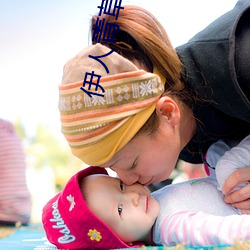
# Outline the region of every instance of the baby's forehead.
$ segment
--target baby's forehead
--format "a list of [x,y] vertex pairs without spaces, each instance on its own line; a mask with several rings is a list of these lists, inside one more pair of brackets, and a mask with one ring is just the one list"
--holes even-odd
[[93,183],[94,182],[98,182],[98,183],[102,180],[106,182],[114,182],[119,181],[121,180],[117,177],[113,177],[108,175],[102,174],[92,174],[94,175],[90,175],[85,177],[80,181],[83,182],[89,182]]
[[105,195],[116,190],[116,192],[118,187],[119,187],[120,180],[119,178],[111,177],[107,175],[103,174],[96,174],[85,177],[84,179],[83,179],[80,185],[83,196],[86,197],[92,196],[97,193],[100,195]]
[[92,194],[98,190],[99,194],[101,191],[105,192],[109,186],[109,191],[110,189],[110,187],[114,186],[114,183],[120,181],[120,179],[103,174],[92,174],[94,175],[89,175],[81,178],[79,181],[79,186],[83,196],[87,202],[89,199],[90,193]]

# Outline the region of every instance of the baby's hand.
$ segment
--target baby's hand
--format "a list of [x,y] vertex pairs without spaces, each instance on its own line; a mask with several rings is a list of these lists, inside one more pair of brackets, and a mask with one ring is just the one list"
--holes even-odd
[[[234,207],[240,209],[241,213],[248,214],[250,214],[250,182],[249,184],[250,176],[250,166],[243,168],[241,168],[232,173],[224,183],[222,191],[225,196],[224,200],[225,202],[230,204]],[[235,191],[231,192],[234,188],[243,183],[245,183],[244,187],[241,188]]]

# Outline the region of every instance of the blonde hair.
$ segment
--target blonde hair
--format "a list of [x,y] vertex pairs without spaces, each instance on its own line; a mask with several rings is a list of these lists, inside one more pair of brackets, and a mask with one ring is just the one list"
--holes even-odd
[[[100,43],[112,49],[124,57],[132,61],[136,61],[146,70],[152,73],[155,67],[166,79],[165,88],[165,94],[176,96],[178,100],[188,105],[190,102],[190,93],[181,81],[181,74],[182,64],[174,48],[173,47],[165,30],[159,22],[149,11],[137,6],[124,6],[124,9],[120,10],[117,20],[115,16],[102,14],[101,16],[92,16],[91,25],[92,38],[93,36],[98,18],[102,21],[105,17],[105,22],[117,25],[119,26],[119,31],[114,32],[113,40],[117,43],[103,41],[103,34],[101,34]],[[156,113],[155,111],[137,134],[143,132],[148,134],[152,134],[158,129],[158,121]],[[93,41],[94,45],[98,41]]]

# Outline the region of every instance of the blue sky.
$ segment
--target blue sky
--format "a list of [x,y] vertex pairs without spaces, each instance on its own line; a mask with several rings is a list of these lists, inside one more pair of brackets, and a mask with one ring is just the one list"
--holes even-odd
[[[0,78],[0,117],[12,121],[20,118],[28,132],[32,135],[38,123],[43,123],[57,136],[61,139],[59,113],[57,108],[58,96],[58,86],[61,82],[63,65],[69,59],[89,44],[89,21],[91,16],[99,11],[97,6],[101,4],[101,0],[35,0],[12,0],[6,1],[0,0],[0,67],[1,71]],[[132,4],[141,6],[153,13],[164,26],[174,46],[184,43],[196,33],[216,18],[233,7],[237,1],[233,0],[138,0],[123,0],[123,4]]]

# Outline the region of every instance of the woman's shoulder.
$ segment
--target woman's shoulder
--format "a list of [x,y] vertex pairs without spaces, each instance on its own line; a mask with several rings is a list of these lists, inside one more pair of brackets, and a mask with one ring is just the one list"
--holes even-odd
[[[241,87],[237,79],[235,67],[235,31],[239,24],[241,25],[240,19],[244,13],[250,10],[250,0],[240,0],[232,10],[226,13],[217,19],[196,35],[187,43],[176,48],[178,54],[184,66],[182,74],[185,82],[189,87],[199,94],[201,98],[207,101],[211,101],[213,106],[217,108],[224,113],[248,122],[250,123],[250,102],[247,97],[247,95]],[[246,25],[250,27],[250,23],[248,20]],[[235,100],[237,100],[237,105],[235,105]]]

